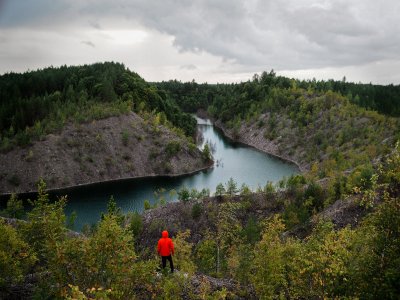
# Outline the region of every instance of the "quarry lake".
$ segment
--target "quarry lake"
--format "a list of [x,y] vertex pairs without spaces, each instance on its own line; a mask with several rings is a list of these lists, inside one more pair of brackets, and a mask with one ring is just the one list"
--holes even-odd
[[156,203],[162,197],[168,202],[177,200],[177,191],[183,187],[200,190],[204,188],[209,189],[212,195],[215,191],[216,186],[220,183],[226,184],[231,177],[233,178],[239,188],[244,183],[254,190],[259,186],[263,186],[269,181],[276,182],[285,177],[299,172],[297,166],[243,145],[234,143],[227,138],[207,120],[198,118],[198,129],[204,137],[198,146],[202,148],[207,141],[211,146],[215,163],[213,167],[194,174],[175,177],[157,177],[121,180],[110,182],[98,183],[86,186],[80,186],[52,193],[52,197],[68,194],[68,201],[65,214],[77,213],[74,230],[81,230],[83,225],[95,223],[100,219],[101,213],[106,211],[108,201],[112,195],[123,212],[133,211],[142,212],[144,208],[144,203],[146,199],[152,204]]

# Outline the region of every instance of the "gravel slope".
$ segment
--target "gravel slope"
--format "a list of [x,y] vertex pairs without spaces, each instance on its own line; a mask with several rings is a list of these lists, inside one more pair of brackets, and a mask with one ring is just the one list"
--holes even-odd
[[[50,134],[42,141],[35,142],[29,148],[18,148],[6,153],[0,153],[0,194],[15,192],[27,192],[36,190],[36,183],[41,177],[45,180],[49,189],[61,188],[89,183],[133,177],[164,175],[176,175],[193,172],[207,167],[207,163],[203,161],[200,151],[195,147],[190,147],[188,141],[167,128],[163,126],[155,126],[151,121],[147,121],[134,113],[95,121],[85,124],[69,124],[58,134]],[[168,147],[176,150],[168,151],[167,146],[171,141],[175,141],[175,147]]]

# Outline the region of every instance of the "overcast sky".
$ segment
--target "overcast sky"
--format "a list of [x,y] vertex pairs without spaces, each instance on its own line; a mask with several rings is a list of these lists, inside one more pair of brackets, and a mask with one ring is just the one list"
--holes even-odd
[[185,81],[194,79],[199,82],[227,82],[247,80],[255,73],[273,69],[279,74],[295,78],[341,79],[346,75],[347,81],[400,84],[400,0],[249,0],[245,1],[225,0],[141,0],[0,0],[0,74],[11,71],[27,71],[48,66],[75,65],[106,61],[121,62],[149,81],[176,79]]

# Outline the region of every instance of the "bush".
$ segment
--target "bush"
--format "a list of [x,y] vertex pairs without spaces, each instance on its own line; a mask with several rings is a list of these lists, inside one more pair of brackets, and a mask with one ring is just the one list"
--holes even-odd
[[189,143],[188,145],[189,153],[192,155],[196,153],[197,147],[194,143]]
[[173,168],[170,162],[168,162],[164,161],[163,164],[163,168],[165,173],[171,173],[173,170]]
[[222,197],[226,192],[224,185],[221,183],[219,183],[216,188],[215,195],[216,196],[220,198],[222,198]]
[[46,183],[41,179],[38,184],[38,199],[32,202],[34,207],[31,211],[27,213],[28,222],[21,224],[22,233],[27,242],[31,245],[37,254],[38,258],[46,262],[52,259],[55,254],[56,250],[54,249],[58,243],[66,238],[66,230],[65,226],[66,218],[64,211],[64,208],[66,204],[66,198],[62,197],[57,201],[53,203],[50,202],[46,190]]
[[191,211],[192,218],[197,220],[201,215],[202,213],[202,208],[200,204],[199,203],[195,203],[192,208],[192,213]]
[[129,133],[126,129],[124,130],[123,130],[121,134],[122,136],[122,142],[124,146],[127,146],[129,141]]
[[1,213],[7,217],[14,218],[22,218],[25,213],[22,200],[20,200],[18,199],[16,194],[12,194],[10,197],[9,201],[8,199],[6,210],[5,208]]
[[265,123],[266,122],[262,119],[260,119],[259,121],[258,119],[257,126],[259,129],[263,127],[264,127]]
[[129,228],[132,233],[134,237],[139,235],[142,232],[143,228],[143,223],[142,218],[140,214],[136,212],[132,213],[131,212],[128,216],[129,220]]
[[168,157],[172,157],[176,155],[181,149],[181,145],[179,141],[172,141],[168,143],[165,149],[165,151]]
[[267,199],[272,196],[275,192],[275,188],[272,182],[271,181],[267,181],[266,185],[264,187],[263,191],[264,195],[266,198]]
[[362,169],[359,178],[359,180],[362,188],[367,189],[371,188],[372,187],[372,183],[371,179],[373,174],[374,174],[374,168],[373,170],[372,166],[366,166],[366,167]]
[[206,143],[202,152],[202,156],[204,161],[208,161],[207,162],[212,160],[212,155],[211,153],[210,146]]
[[216,240],[211,238],[205,238],[200,241],[196,246],[195,255],[196,259],[195,260],[199,271],[206,274],[215,275],[215,272],[217,264],[217,259],[216,255],[217,251],[217,247]]
[[149,201],[149,200],[146,199],[144,202],[144,209],[147,210],[151,209],[152,207]]
[[311,207],[309,207],[310,213],[314,208],[318,211],[322,210],[324,203],[325,197],[324,192],[321,186],[320,186],[314,182],[311,182],[306,189],[304,193],[304,200],[312,199],[311,200]]
[[11,285],[22,281],[30,269],[37,260],[35,256],[27,243],[23,241],[20,236],[14,228],[8,225],[2,220],[0,218],[0,290],[4,289],[5,291]]
[[195,265],[192,260],[192,251],[193,245],[188,241],[190,237],[191,232],[187,229],[186,231],[182,232],[178,232],[174,239],[175,247],[174,263],[177,269],[182,272],[190,274],[194,273],[196,269]]
[[30,145],[31,141],[31,137],[30,136],[26,131],[27,130],[19,132],[16,136],[17,144],[22,147],[26,147],[26,146]]
[[178,199],[183,202],[188,202],[190,199],[190,192],[186,187],[182,187],[178,192]]
[[[92,236],[86,238],[82,237],[69,238],[58,246],[57,256],[50,267],[51,275],[61,287],[71,284],[80,287],[84,293],[89,293],[94,291],[94,286],[99,291],[108,291],[112,299],[130,299],[135,298],[136,293],[144,286],[148,286],[149,282],[145,282],[151,278],[154,267],[153,262],[138,262],[133,246],[132,233],[128,230],[120,226],[118,221],[115,215],[109,214],[103,218]],[[55,291],[55,296],[63,291]],[[104,299],[104,295],[100,298]]]
[[232,197],[234,195],[239,191],[237,187],[237,184],[231,176],[226,185],[226,190],[227,194]]

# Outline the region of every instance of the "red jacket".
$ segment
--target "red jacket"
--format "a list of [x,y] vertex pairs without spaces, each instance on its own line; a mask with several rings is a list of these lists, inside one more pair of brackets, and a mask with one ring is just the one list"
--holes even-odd
[[163,231],[162,234],[162,238],[158,241],[158,245],[157,250],[160,256],[168,256],[172,254],[174,254],[174,245],[171,239],[169,238],[168,237],[168,233],[167,231]]

